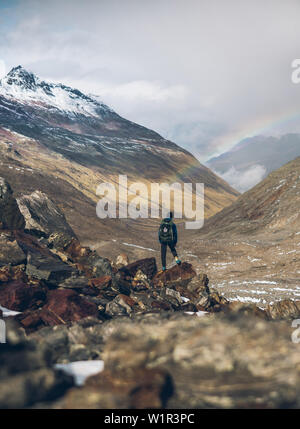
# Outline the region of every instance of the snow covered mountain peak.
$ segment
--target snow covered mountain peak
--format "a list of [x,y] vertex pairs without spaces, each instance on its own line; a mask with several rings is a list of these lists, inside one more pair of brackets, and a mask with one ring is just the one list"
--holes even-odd
[[29,72],[26,70],[20,65],[18,66],[13,68],[2,80],[3,84],[9,85],[11,86],[15,85],[20,86],[27,89],[34,90],[34,89],[36,85],[36,78],[37,78],[33,73]]
[[11,70],[5,77],[0,80],[0,95],[12,100],[14,100],[21,104],[31,105],[37,107],[49,109],[56,109],[61,111],[70,115],[75,115],[80,114],[85,116],[100,117],[104,114],[113,111],[96,97],[88,96],[77,90],[59,83],[58,84],[46,82],[42,80],[33,73],[28,71],[19,65]]

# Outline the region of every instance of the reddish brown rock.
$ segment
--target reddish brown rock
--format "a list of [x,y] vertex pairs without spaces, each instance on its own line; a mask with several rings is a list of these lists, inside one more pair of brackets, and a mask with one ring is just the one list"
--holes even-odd
[[119,272],[126,276],[124,277],[134,278],[139,270],[150,280],[156,275],[157,271],[156,259],[154,258],[144,258],[146,259],[139,260],[132,263],[124,267],[120,268]]
[[111,287],[112,283],[112,277],[107,275],[99,278],[94,278],[89,280],[89,285],[100,290],[105,290]]
[[14,318],[25,330],[28,334],[29,333],[41,327],[42,327],[46,326],[42,319],[41,318],[41,311],[39,308],[38,310],[32,311],[28,310],[18,315]]
[[45,288],[39,282],[35,283],[26,283],[21,280],[16,280],[0,285],[0,303],[2,306],[15,311],[23,311],[27,309],[37,308],[43,304],[45,300],[46,296]]
[[154,287],[161,287],[165,286],[169,287],[178,285],[185,286],[196,276],[196,272],[193,270],[192,265],[184,261],[181,265],[177,265],[169,269],[164,272],[160,272],[156,274],[152,281]]
[[73,290],[63,289],[59,289],[57,290],[49,291],[47,298],[47,302],[42,309],[40,313],[40,317],[45,325],[53,325],[64,324],[73,321],[77,321],[89,316],[97,316],[98,312],[97,305],[88,301]]

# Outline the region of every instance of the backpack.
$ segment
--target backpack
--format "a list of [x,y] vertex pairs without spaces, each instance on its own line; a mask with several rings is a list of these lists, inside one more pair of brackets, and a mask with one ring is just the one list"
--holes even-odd
[[162,244],[163,243],[169,243],[174,241],[173,228],[173,222],[170,220],[168,220],[164,219],[161,223],[159,230],[159,238]]

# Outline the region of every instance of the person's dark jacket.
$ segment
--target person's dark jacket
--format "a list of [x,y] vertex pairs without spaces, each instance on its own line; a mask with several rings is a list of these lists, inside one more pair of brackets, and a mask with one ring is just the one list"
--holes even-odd
[[[173,237],[174,237],[173,241],[173,245],[176,246],[177,242],[177,228],[174,222],[172,220],[172,225]],[[168,222],[172,219],[168,218],[163,219],[164,221]],[[158,230],[158,234],[159,242],[161,243],[159,232]]]

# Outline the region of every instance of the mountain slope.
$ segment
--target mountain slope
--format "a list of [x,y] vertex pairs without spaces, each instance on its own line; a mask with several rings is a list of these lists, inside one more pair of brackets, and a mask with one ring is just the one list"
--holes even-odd
[[97,240],[123,233],[128,236],[130,228],[151,227],[154,222],[123,220],[102,221],[96,217],[95,208],[97,200],[96,189],[101,182],[116,182],[119,174],[126,174],[130,182],[142,181],[148,186],[153,182],[204,182],[206,187],[205,215],[210,216],[235,200],[238,193],[225,182],[196,160],[190,153],[165,139],[155,132],[125,119],[120,116],[94,96],[87,96],[79,91],[61,84],[52,84],[43,81],[33,74],[18,66],[10,71],[7,76],[0,81],[0,174],[7,178],[14,188],[17,196],[37,189],[46,193],[63,209],[71,225],[82,240],[89,239]]
[[225,208],[207,221],[204,228],[201,232],[205,235],[221,237],[229,237],[243,235],[252,236],[260,234],[264,234],[281,237],[300,231],[300,157],[299,157],[270,174],[267,178],[250,190],[242,195],[230,206]]
[[240,301],[244,303],[255,303],[262,307],[282,299],[296,300],[300,295],[299,273],[300,269],[300,156],[274,172],[252,189],[240,196],[231,206],[224,209],[206,221],[203,229],[184,242],[180,250],[183,255],[187,255],[183,259],[193,263],[196,270],[205,271],[211,281],[211,285],[228,299]]
[[300,156],[300,134],[287,134],[279,137],[275,137],[257,136],[243,140],[231,150],[217,157],[211,159],[207,162],[207,166],[220,175],[234,187],[241,191],[245,191],[252,187],[267,176],[268,174],[284,165],[286,163]]

